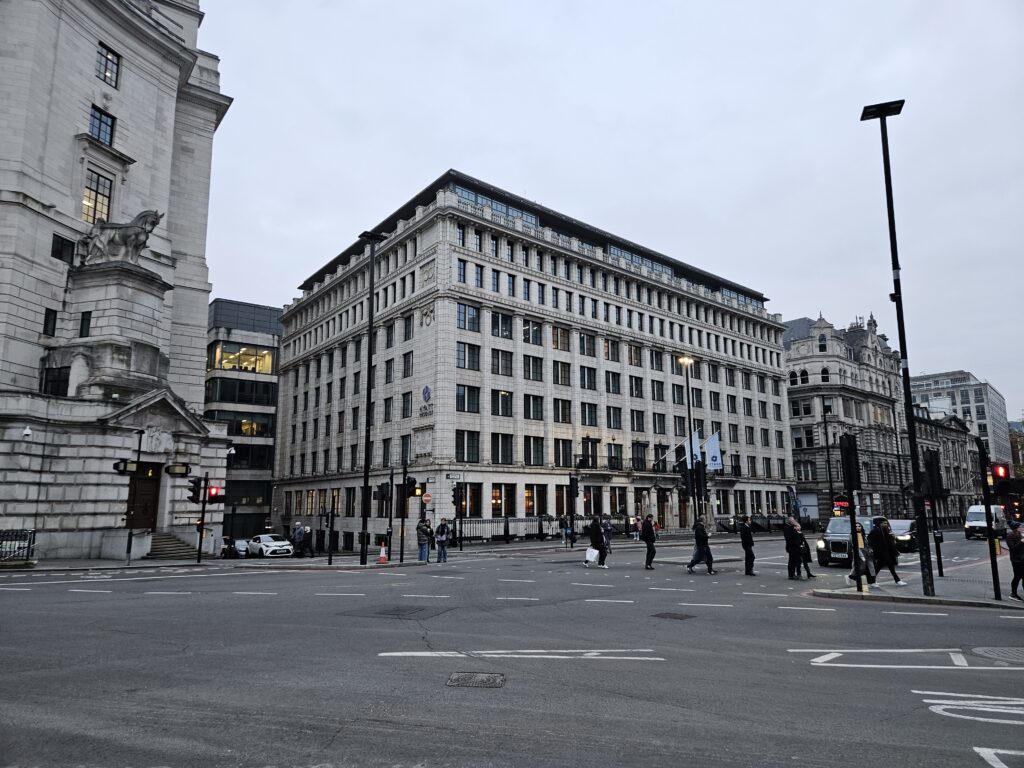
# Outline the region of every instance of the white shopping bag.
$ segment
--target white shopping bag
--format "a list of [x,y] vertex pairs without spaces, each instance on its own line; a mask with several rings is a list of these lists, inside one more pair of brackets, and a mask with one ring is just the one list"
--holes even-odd
[[586,561],[590,562],[594,562],[598,560],[599,556],[599,552],[596,548],[592,547],[588,547],[585,555]]

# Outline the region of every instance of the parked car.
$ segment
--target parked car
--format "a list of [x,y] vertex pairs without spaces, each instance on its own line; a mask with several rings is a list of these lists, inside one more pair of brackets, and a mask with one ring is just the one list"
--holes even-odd
[[[823,567],[831,565],[851,565],[850,521],[847,516],[831,518],[825,530],[816,543],[817,557],[818,564]],[[873,526],[873,519],[866,517],[858,517],[857,522],[863,526],[865,538]]]
[[909,552],[918,550],[918,546],[916,528],[916,521],[911,519],[891,519],[889,521],[892,532],[896,542],[897,550],[901,552]]
[[229,559],[240,558],[245,558],[248,554],[248,540],[243,538],[234,539],[231,537],[224,536],[222,540],[220,552],[220,557]]
[[260,534],[248,541],[247,549],[249,556],[266,557],[290,557],[293,553],[293,547],[286,537],[279,534]]
[[[973,505],[968,508],[964,526],[965,538],[970,540],[976,536],[982,539],[986,539],[986,514],[984,505]],[[991,505],[992,525],[996,536],[1004,538],[1006,531],[1006,523],[1004,515],[1004,509],[1002,505]]]

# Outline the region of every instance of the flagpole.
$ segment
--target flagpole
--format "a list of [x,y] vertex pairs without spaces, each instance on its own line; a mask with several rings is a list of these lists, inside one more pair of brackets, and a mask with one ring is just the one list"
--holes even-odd
[[[687,453],[686,460],[688,481],[687,486],[687,512],[690,513],[691,501],[697,500],[697,494],[694,485],[695,476],[694,472],[692,418],[690,384],[690,366],[695,360],[685,354],[678,357],[678,361],[684,366],[685,376],[685,393],[687,409],[687,422],[686,426],[687,442]],[[692,506],[697,507],[696,502]]]

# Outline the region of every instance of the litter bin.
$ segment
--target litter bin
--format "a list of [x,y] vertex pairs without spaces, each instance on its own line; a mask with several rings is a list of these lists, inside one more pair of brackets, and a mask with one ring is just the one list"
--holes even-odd
[[353,531],[343,531],[343,549],[346,551],[354,551],[355,536]]

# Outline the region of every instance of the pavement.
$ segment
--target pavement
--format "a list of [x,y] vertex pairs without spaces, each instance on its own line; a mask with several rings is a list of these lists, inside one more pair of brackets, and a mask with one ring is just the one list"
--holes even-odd
[[[855,585],[834,589],[814,588],[811,592],[816,598],[892,602],[922,605],[951,606],[1024,610],[1024,603],[1009,599],[1010,566],[1005,553],[999,559],[1001,600],[995,600],[990,563],[987,558],[967,563],[945,563],[945,576],[940,577],[933,557],[934,597],[921,594],[920,569],[915,565],[912,571],[906,564],[900,568],[913,579],[910,585],[902,587],[891,582],[888,572],[879,574],[875,585],[869,588],[865,579],[860,592]],[[359,564],[359,552],[344,552],[334,554],[332,564],[328,565],[326,554],[311,558],[238,559],[226,560],[204,554],[201,565],[191,558],[186,560],[140,559],[127,564],[123,560],[73,559],[41,559],[28,566],[4,564],[0,571],[5,573],[33,571],[78,571],[198,567],[277,568],[284,566],[290,570],[363,569],[421,567],[427,564],[415,560],[416,552],[414,548],[401,563],[396,559],[384,564],[378,563],[372,552],[365,566]],[[486,542],[469,545],[461,552],[456,548],[449,550],[452,557],[468,554],[497,556],[519,554],[557,554],[582,553],[587,544],[579,539],[574,549],[567,548],[561,541],[542,541]],[[671,533],[659,540],[659,549],[692,546],[692,535]],[[728,533],[716,533],[711,540],[713,546],[739,545],[739,537]],[[613,542],[613,548],[642,549],[644,545],[631,539],[620,539]],[[781,542],[781,534],[768,533],[756,536],[756,543]],[[742,557],[717,554],[716,563],[742,563]]]

